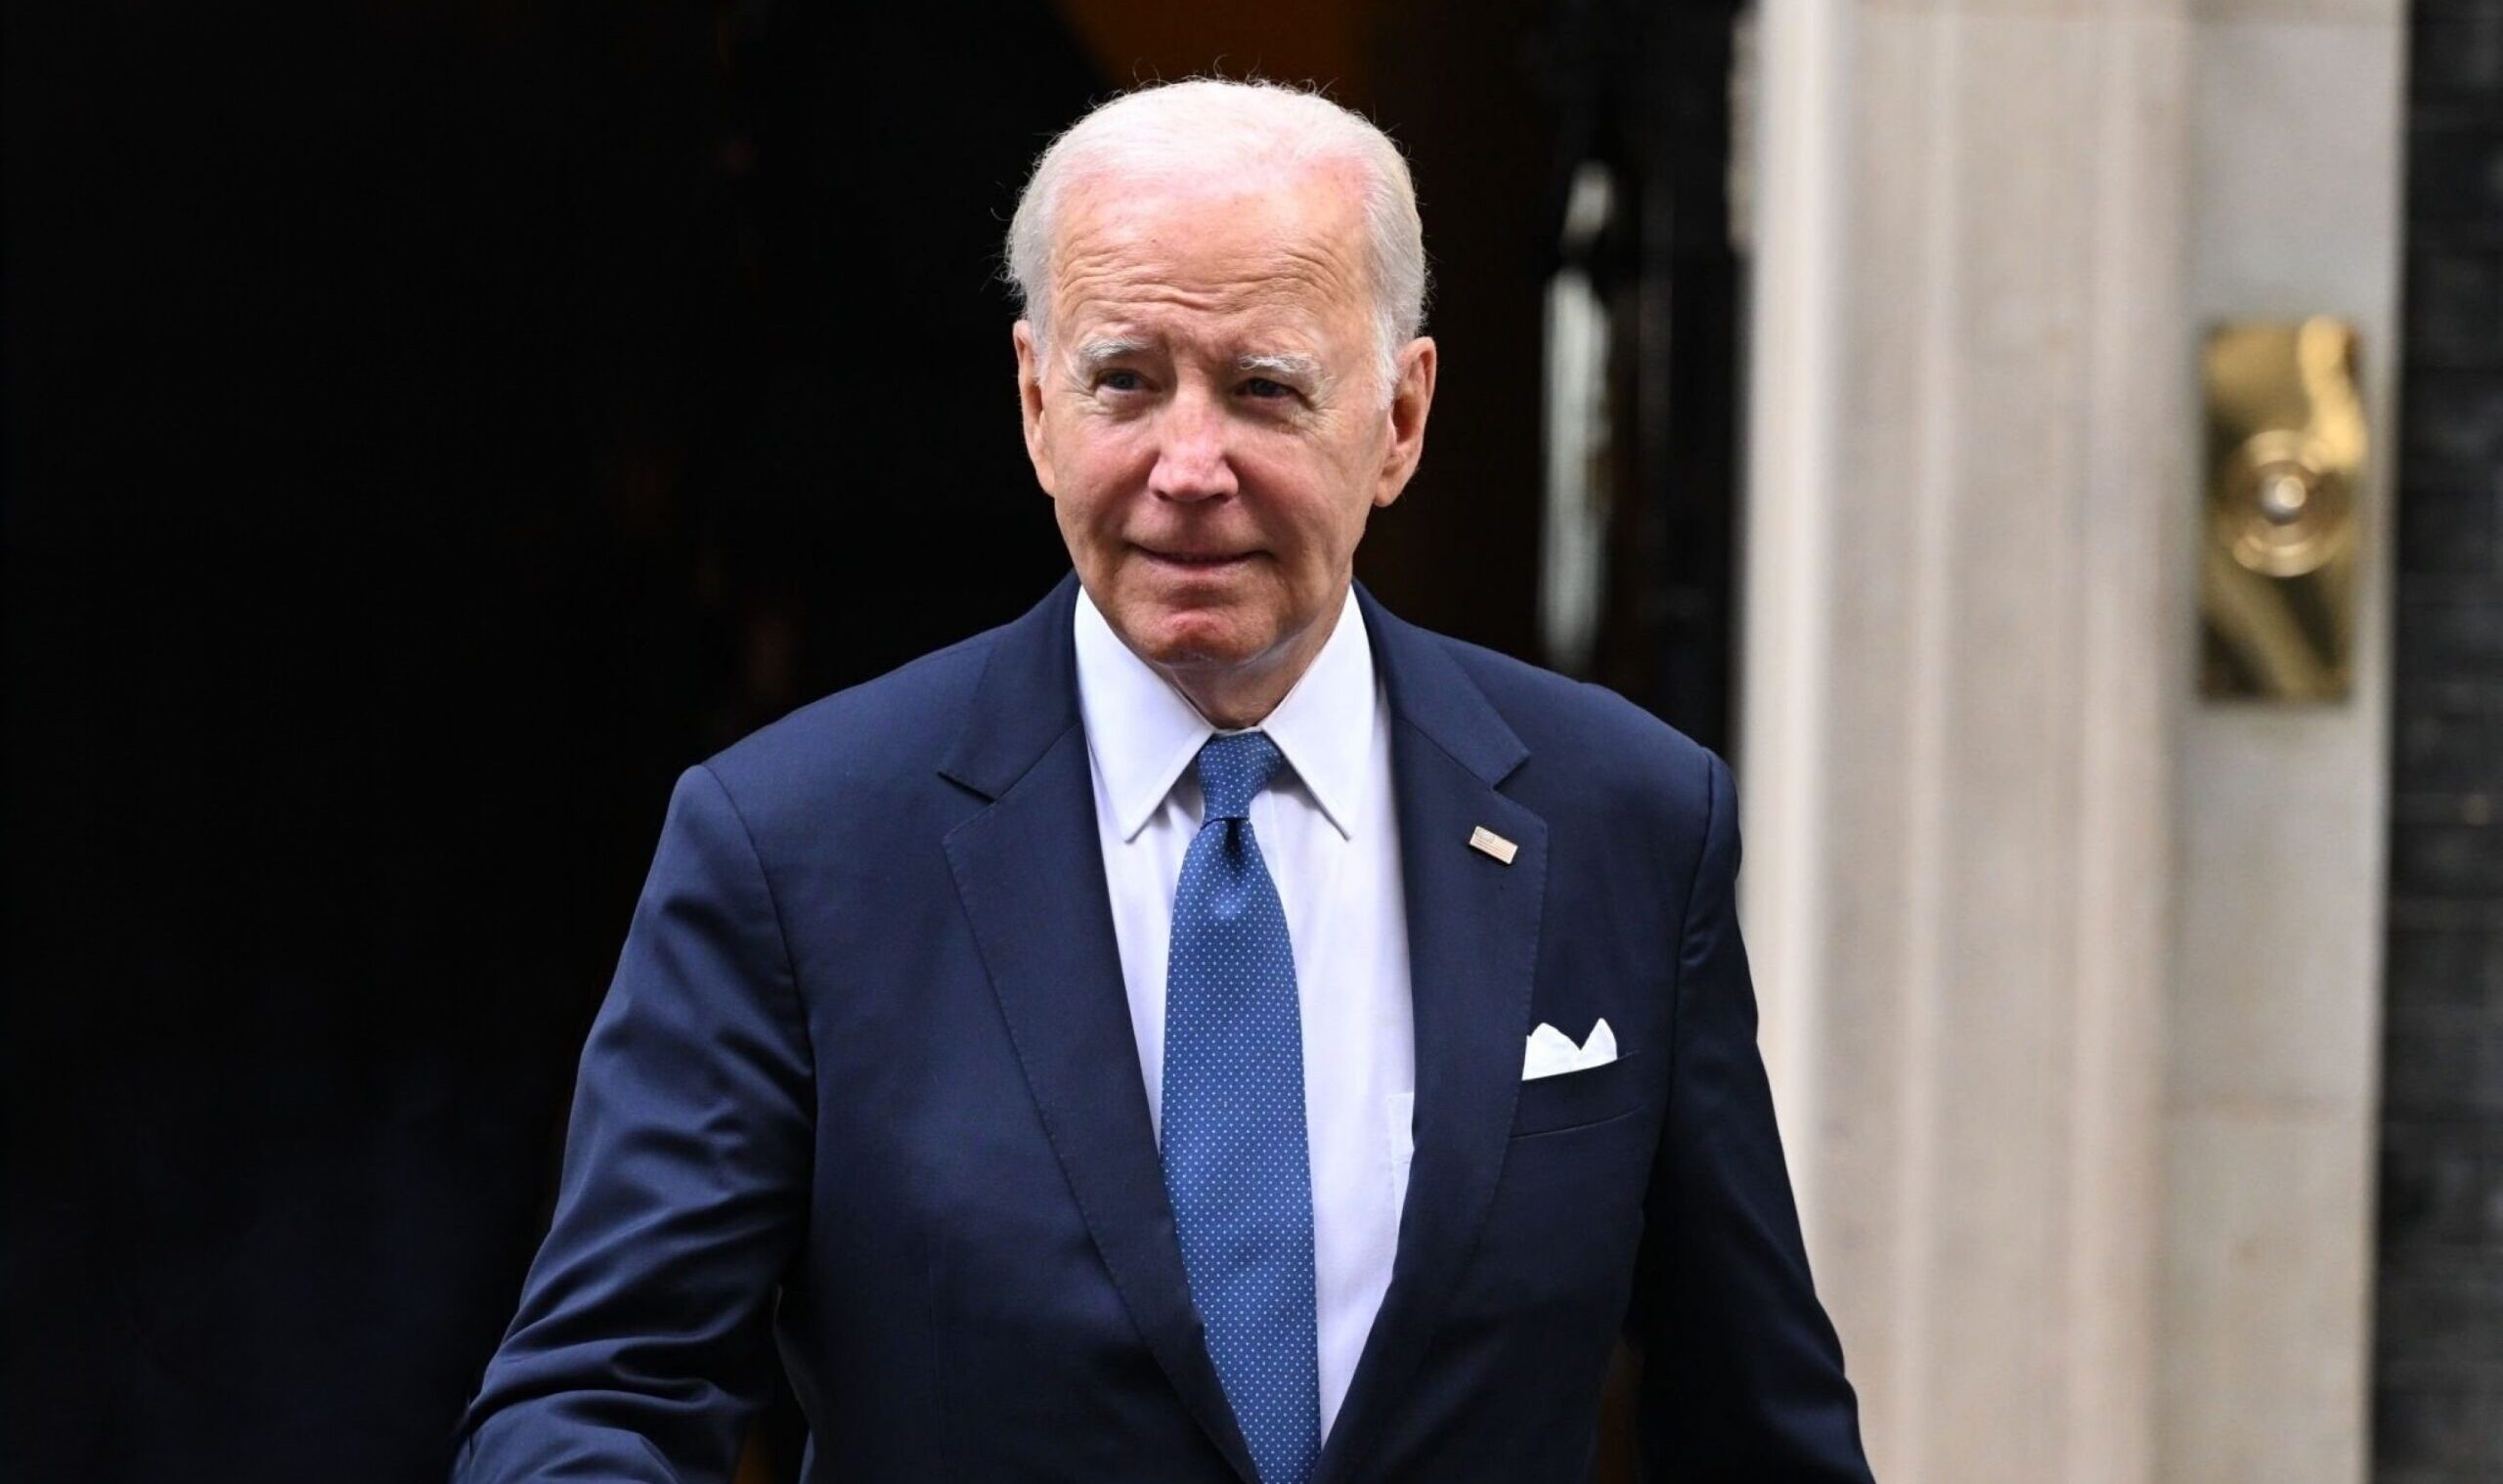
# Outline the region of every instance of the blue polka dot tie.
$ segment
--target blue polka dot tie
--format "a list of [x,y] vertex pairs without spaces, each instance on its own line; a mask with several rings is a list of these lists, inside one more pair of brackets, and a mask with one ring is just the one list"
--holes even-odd
[[1164,1175],[1192,1294],[1206,1327],[1208,1347],[1264,1484],[1306,1484],[1320,1450],[1313,1220],[1296,981],[1285,915],[1248,816],[1249,803],[1282,766],[1283,756],[1263,733],[1252,731],[1210,738],[1198,757],[1198,772],[1206,803],[1203,825],[1186,852],[1175,895],[1169,954],[1162,1096],[1162,1147]]

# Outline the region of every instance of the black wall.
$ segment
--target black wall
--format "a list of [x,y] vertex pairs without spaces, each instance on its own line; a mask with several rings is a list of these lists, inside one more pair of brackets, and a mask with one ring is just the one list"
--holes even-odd
[[[547,1215],[576,1052],[607,980],[676,771],[788,708],[1022,611],[1067,565],[1019,446],[998,240],[1032,154],[1114,84],[1160,71],[1079,44],[1048,1],[932,0],[906,7],[593,0],[210,5],[88,0],[11,6],[0,60],[0,344],[7,383],[0,472],[6,972],[0,976],[0,1480],[440,1480],[456,1417],[504,1326]],[[1645,424],[1632,457],[1604,677],[1715,744],[1726,727],[1735,289],[1723,193],[1730,2],[1357,0],[1371,63],[1339,95],[1390,124],[1417,163],[1446,368],[1428,457],[1410,497],[1375,524],[1361,571],[1403,613],[1477,640],[1534,654],[1540,299],[1574,150],[1603,152],[1638,180],[1644,226],[1620,265]]]
[[1033,151],[1102,89],[1047,9],[935,1],[900,8],[580,4],[230,6],[99,2],[13,9],[5,48],[6,635],[5,1315],[5,1479],[437,1481],[456,1416],[506,1318],[548,1201],[576,1048],[608,975],[675,771],[791,705],[1021,611],[1066,565],[1016,438],[1007,297],[989,281],[1005,216]]
[[2413,18],[2401,447],[2388,986],[2378,1286],[2375,1477],[2383,1484],[2487,1484],[2503,1476],[2503,0],[2415,0]]

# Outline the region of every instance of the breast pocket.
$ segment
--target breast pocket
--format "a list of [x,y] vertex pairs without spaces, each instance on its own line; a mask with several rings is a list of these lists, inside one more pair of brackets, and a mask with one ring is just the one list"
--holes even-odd
[[1640,1110],[1645,1103],[1647,1066],[1642,1052],[1627,1053],[1603,1066],[1522,1081],[1512,1134],[1515,1138],[1558,1132],[1609,1121]]
[[1659,1057],[1621,1053],[1616,1062],[1522,1082],[1498,1186],[1480,1241],[1472,1275],[1452,1302],[1456,1324],[1476,1321],[1519,1350],[1523,1365],[1547,1373],[1588,1373],[1594,1387],[1624,1315],[1657,1134],[1655,1072]]

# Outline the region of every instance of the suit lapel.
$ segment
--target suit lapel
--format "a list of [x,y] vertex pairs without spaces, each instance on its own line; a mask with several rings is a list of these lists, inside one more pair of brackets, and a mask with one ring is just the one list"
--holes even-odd
[[[1542,818],[1496,789],[1527,758],[1527,750],[1438,640],[1390,616],[1360,588],[1359,596],[1393,715],[1392,764],[1410,949],[1416,1057],[1416,1146],[1390,1284],[1322,1458],[1315,1484],[1350,1479],[1416,1372],[1488,1212],[1506,1154],[1516,1101],[1543,909],[1548,835]],[[1470,847],[1471,833],[1482,825],[1519,847],[1509,866]]]
[[[1120,978],[1077,697],[1072,631],[1076,578],[1001,634],[943,773],[991,802],[944,841],[958,891],[1047,1134],[1129,1315],[1185,1403],[1244,1481],[1257,1475],[1203,1341],[1165,1193]],[[1393,718],[1392,765],[1410,945],[1417,1073],[1416,1150],[1390,1284],[1322,1457],[1315,1484],[1351,1480],[1417,1371],[1488,1211],[1510,1140],[1543,911],[1548,852],[1545,821],[1497,788],[1529,754],[1441,642],[1392,617],[1357,589]],[[1519,847],[1509,866],[1468,846],[1481,825]]]
[[942,772],[991,801],[989,807],[947,834],[945,848],[965,910],[1044,1127],[1106,1266],[1137,1328],[1190,1410],[1244,1480],[1256,1481],[1255,1469],[1203,1341],[1164,1188],[1122,982],[1099,844],[1087,746],[1079,719],[1072,631],[1076,585],[1074,577],[1001,635],[978,688],[966,727]]

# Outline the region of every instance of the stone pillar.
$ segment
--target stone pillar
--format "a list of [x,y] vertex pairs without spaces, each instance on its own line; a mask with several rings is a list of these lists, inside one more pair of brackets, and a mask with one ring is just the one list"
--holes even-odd
[[[2332,718],[2204,713],[2194,691],[2199,428],[2195,344],[2210,314],[2358,313],[2385,358],[2390,253],[2361,252],[2342,293],[2269,237],[2352,211],[2321,252],[2348,254],[2393,223],[2396,82],[2383,63],[2395,29],[2349,37],[2350,66],[2280,85],[2281,51],[2235,58],[2260,0],[1766,0],[1760,19],[1749,181],[1755,240],[1741,776],[1749,851],[1743,887],[1773,1069],[1817,1271],[1849,1351],[1878,1475],[1891,1483],[2347,1481],[2361,1427],[2361,1250],[2372,1042],[2354,1034],[2375,988],[2379,793],[2380,619],[2367,621],[2357,699]],[[2284,116],[2309,105],[2286,88],[2332,84],[2329,107],[2363,142],[2326,151],[2327,184],[2241,174],[2324,142]],[[2326,840],[2266,813],[2273,784],[2325,808]],[[2249,1446],[2270,1427],[2312,1451]]]
[[2188,552],[2174,520],[2189,475],[2190,372],[2182,358],[2182,177],[2189,29],[2179,5],[2078,2],[2020,8],[1777,0],[1764,14],[1759,239],[1743,743],[1753,928],[1766,989],[1768,1030],[1821,1280],[1847,1340],[1880,1477],[1895,1481],[2137,1481],[2153,1477],[2160,1059],[2172,805],[2168,759],[2185,676]]

